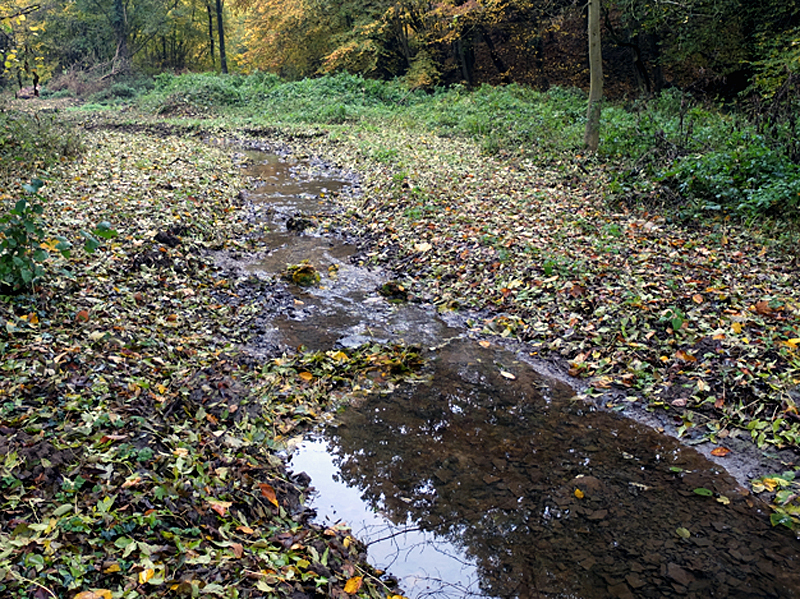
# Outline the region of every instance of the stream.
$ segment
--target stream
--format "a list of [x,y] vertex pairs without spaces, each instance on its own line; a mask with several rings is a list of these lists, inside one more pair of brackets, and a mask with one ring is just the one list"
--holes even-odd
[[267,277],[283,273],[288,265],[307,260],[323,275],[318,287],[289,286],[293,305],[263,318],[258,343],[322,350],[355,347],[367,342],[413,344],[424,348],[430,376],[426,383],[402,386],[388,393],[365,394],[292,450],[290,467],[308,474],[316,491],[312,501],[319,523],[347,524],[367,546],[371,563],[396,577],[406,597],[584,598],[685,597],[800,597],[800,543],[788,529],[771,527],[768,508],[742,488],[731,475],[693,449],[646,426],[573,399],[574,389],[523,353],[501,345],[470,339],[457,317],[440,316],[434,308],[412,303],[391,303],[377,292],[389,275],[353,263],[357,248],[336,236],[319,233],[314,216],[335,209],[338,193],[358,193],[356,178],[318,162],[255,150],[245,152],[248,164],[243,173],[253,183],[245,196],[259,221],[270,229],[263,237],[263,251],[245,263],[248,272]]

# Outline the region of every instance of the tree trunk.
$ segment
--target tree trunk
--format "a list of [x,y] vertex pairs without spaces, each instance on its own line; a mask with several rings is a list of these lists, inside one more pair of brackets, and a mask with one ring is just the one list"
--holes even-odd
[[590,152],[596,152],[599,144],[599,133],[602,99],[602,90],[603,82],[600,31],[600,0],[588,0],[588,27],[589,49],[590,81],[590,89],[587,113],[587,120],[584,140],[584,144]]
[[223,5],[222,0],[216,0],[216,9],[218,30],[219,50],[221,70],[223,74],[228,74],[228,68],[225,47],[224,25],[223,18]]
[[471,40],[466,40],[462,36],[455,41],[455,49],[460,68],[461,68],[462,76],[468,87],[472,87],[474,83],[474,52],[472,46]]
[[489,51],[490,59],[500,75],[500,82],[503,84],[510,83],[508,69],[498,54],[495,46],[488,32],[483,26],[479,26],[478,30],[482,38],[486,44]]
[[216,69],[215,52],[215,45],[213,27],[213,14],[212,10],[211,5],[207,3],[206,5],[208,17],[208,28],[210,47],[210,54],[212,65],[212,69]]
[[114,0],[113,4],[112,21],[116,44],[116,51],[113,63],[112,74],[117,74],[127,72],[130,68],[131,57],[128,42],[128,33],[127,12],[123,0]]

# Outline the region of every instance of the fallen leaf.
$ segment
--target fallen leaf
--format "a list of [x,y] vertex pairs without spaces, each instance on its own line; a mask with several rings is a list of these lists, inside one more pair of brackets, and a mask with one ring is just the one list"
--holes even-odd
[[345,584],[344,591],[349,594],[353,594],[357,593],[362,586],[363,580],[361,576],[356,576],[349,579]]
[[142,481],[140,480],[142,480],[140,476],[135,476],[133,477],[128,479],[122,484],[122,488],[128,488],[136,485]]
[[675,355],[677,359],[687,362],[696,362],[697,358],[683,350],[678,350]]
[[81,310],[77,312],[75,316],[75,320],[79,322],[88,322],[89,318],[89,312],[86,310]]
[[243,552],[243,548],[242,544],[238,543],[231,543],[231,545],[230,546],[233,552],[234,556],[238,559],[242,558]]
[[584,498],[585,494],[584,493],[581,489],[577,488],[576,488],[574,492],[574,494],[576,498],[580,499]]
[[491,347],[491,343],[489,341],[483,340],[478,342],[480,346],[484,348],[487,348]]
[[252,535],[255,531],[251,528],[247,526],[241,525],[236,527],[236,531],[237,530],[245,534]]
[[510,380],[515,380],[516,378],[517,377],[513,374],[509,372],[502,370],[501,369],[500,374],[501,376]]
[[83,591],[74,596],[73,599],[112,599],[112,591],[104,589],[98,589],[100,590],[88,591]]
[[277,507],[279,507],[279,504],[277,500],[276,493],[274,489],[271,485],[264,483],[259,484],[262,496],[264,497],[271,503]]
[[209,500],[208,503],[213,510],[223,517],[226,515],[228,508],[230,508],[233,502],[225,501]]
[[305,372],[300,372],[298,376],[303,380],[307,382],[310,382],[314,378],[312,374],[310,372],[304,371]]
[[150,568],[147,568],[139,572],[138,577],[139,584],[144,584],[150,580],[154,577],[155,573],[154,569]]
[[692,300],[698,305],[703,303],[704,301],[704,297],[700,294],[696,294],[692,296]]
[[711,451],[711,455],[713,455],[719,457],[723,457],[731,453],[731,450],[727,448],[723,447],[717,447]]
[[760,315],[771,315],[774,311],[767,301],[761,299],[750,309]]
[[416,252],[422,253],[426,252],[432,249],[432,245],[430,243],[424,242],[426,243],[415,244],[414,248]]

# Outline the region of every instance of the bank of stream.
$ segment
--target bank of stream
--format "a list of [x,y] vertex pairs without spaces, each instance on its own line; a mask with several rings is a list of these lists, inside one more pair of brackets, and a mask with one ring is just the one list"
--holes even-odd
[[492,341],[472,339],[459,316],[442,316],[432,306],[391,300],[379,291],[388,280],[387,274],[358,265],[356,243],[319,227],[319,215],[337,209],[335,195],[358,192],[357,177],[312,160],[293,158],[289,152],[246,151],[244,175],[253,183],[245,194],[253,218],[263,225],[262,250],[253,256],[226,256],[224,261],[250,276],[273,278],[306,259],[322,275],[318,286],[303,287],[287,282],[290,300],[261,315],[252,350],[280,346],[313,350],[344,349],[368,343],[418,345],[428,358],[428,381],[379,393],[365,392],[314,434],[291,448],[293,469],[307,472],[318,493],[313,502],[320,519],[334,523],[346,522],[369,547],[371,562],[397,576],[407,596],[566,597],[795,597],[800,595],[800,543],[790,531],[770,526],[767,508],[721,467],[680,442],[639,423],[574,399],[574,388],[523,353]]

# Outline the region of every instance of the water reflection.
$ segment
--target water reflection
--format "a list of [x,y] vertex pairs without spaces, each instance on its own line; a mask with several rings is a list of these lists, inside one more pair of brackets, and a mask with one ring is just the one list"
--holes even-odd
[[[476,563],[482,594],[495,597],[620,597],[796,597],[800,593],[799,544],[789,532],[771,528],[765,515],[737,490],[736,482],[698,454],[649,429],[607,413],[585,412],[585,407],[569,403],[569,388],[543,380],[508,353],[483,349],[466,341],[451,343],[438,357],[430,385],[369,397],[340,416],[340,424],[325,431],[342,479],[357,490],[370,507],[395,523],[413,522],[461,548],[466,559]],[[714,497],[702,497],[693,491],[701,486],[714,492]]]

